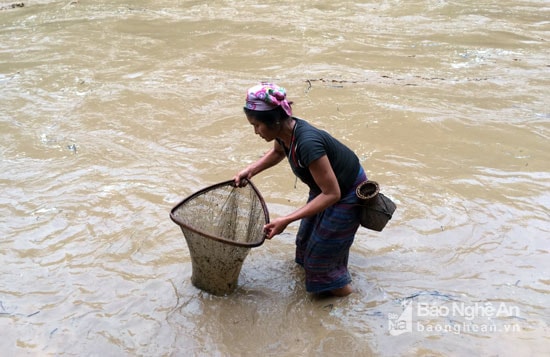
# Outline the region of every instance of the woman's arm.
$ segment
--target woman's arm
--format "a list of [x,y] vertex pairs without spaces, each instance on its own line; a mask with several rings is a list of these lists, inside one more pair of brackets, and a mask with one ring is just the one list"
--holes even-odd
[[264,154],[264,156],[241,171],[235,175],[234,179],[236,186],[243,186],[243,179],[250,179],[257,174],[277,164],[282,161],[285,157],[285,153],[283,147],[276,141],[274,141],[274,147]]
[[322,192],[305,205],[292,213],[284,217],[278,218],[272,221],[264,227],[268,234],[267,238],[269,239],[278,234],[284,231],[288,224],[298,220],[321,212],[340,200],[341,194],[336,176],[330,164],[328,157],[325,155],[310,164],[309,169],[316,183]]

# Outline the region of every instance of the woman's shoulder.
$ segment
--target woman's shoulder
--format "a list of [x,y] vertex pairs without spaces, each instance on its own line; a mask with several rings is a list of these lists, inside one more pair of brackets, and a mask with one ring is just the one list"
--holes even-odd
[[312,124],[306,120],[300,118],[294,117],[295,121],[296,121],[297,131],[306,132],[318,131],[319,129],[317,128]]
[[318,128],[306,120],[299,118],[294,117],[297,126],[296,130],[297,136],[310,139],[313,138],[321,138],[325,136],[330,134]]

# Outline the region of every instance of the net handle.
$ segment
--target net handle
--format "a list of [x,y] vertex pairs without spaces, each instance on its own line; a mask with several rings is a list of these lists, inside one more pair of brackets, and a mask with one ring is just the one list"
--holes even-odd
[[[267,233],[264,232],[261,239],[257,242],[253,243],[245,243],[230,241],[220,237],[208,234],[190,226],[179,220],[175,213],[178,209],[188,201],[204,193],[220,187],[227,186],[237,187],[233,179],[221,182],[220,182],[202,189],[196,192],[179,202],[170,212],[170,217],[173,222],[184,228],[217,241],[237,246],[246,247],[256,247],[262,245],[267,237]],[[244,178],[245,185],[249,184],[250,186],[258,197],[262,207],[266,224],[269,223],[269,214],[267,206],[263,197],[251,180]]]

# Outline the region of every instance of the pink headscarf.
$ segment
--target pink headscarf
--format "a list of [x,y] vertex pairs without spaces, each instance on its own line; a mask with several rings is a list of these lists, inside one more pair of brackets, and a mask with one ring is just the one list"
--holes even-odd
[[248,89],[245,107],[252,110],[261,111],[266,111],[274,109],[280,105],[289,116],[292,116],[292,111],[289,103],[286,99],[286,90],[282,87],[280,87],[275,84],[264,82]]

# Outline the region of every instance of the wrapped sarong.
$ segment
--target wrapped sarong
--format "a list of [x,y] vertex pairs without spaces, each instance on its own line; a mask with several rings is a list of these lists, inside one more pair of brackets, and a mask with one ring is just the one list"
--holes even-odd
[[[355,191],[357,186],[367,178],[363,168],[360,168],[359,173],[354,183],[348,192],[342,193],[341,200],[318,214],[302,219],[296,238],[296,253],[295,262],[304,267],[306,275],[306,291],[313,293],[319,293],[344,287],[352,281],[347,268],[350,248],[360,224],[359,219],[358,198]],[[308,202],[317,195],[310,192]]]

